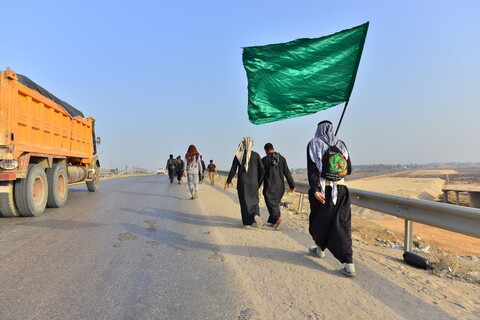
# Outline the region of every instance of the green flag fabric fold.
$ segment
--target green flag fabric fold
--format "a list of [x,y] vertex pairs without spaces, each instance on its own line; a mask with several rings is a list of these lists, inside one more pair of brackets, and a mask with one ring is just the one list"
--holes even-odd
[[247,74],[248,84],[248,113],[250,121],[255,124],[260,124],[312,114],[337,105],[350,99],[368,28],[369,22],[362,25],[319,38],[307,39],[298,39],[291,42],[243,48],[243,63]]

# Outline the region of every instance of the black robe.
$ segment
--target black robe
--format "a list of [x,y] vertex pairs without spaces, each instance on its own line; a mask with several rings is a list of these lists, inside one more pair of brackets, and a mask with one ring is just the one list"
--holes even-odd
[[171,183],[172,183],[175,177],[177,170],[177,164],[175,159],[171,158],[170,157],[167,161],[167,163],[166,167],[168,171],[170,182]]
[[310,157],[309,150],[307,146],[307,163],[308,177],[310,188],[308,193],[311,211],[309,218],[309,232],[317,246],[323,251],[327,248],[341,263],[353,263],[352,241],[351,234],[351,206],[348,188],[343,185],[337,185],[337,190],[338,194],[336,205],[333,204],[331,195],[332,191],[331,187],[327,186],[325,192],[326,197],[324,205],[316,199],[314,195],[316,191],[321,191],[319,186],[320,174],[316,165]]
[[262,158],[262,164],[263,162],[265,172],[263,181],[264,185],[263,190],[265,201],[269,214],[268,223],[275,224],[280,216],[281,215],[279,205],[285,191],[284,178],[285,177],[291,190],[295,188],[295,184],[285,159],[282,155],[276,152],[273,152]]
[[248,165],[248,172],[245,171],[245,165],[246,157],[244,154],[242,163],[241,164],[235,156],[226,182],[230,184],[238,170],[237,181],[237,191],[241,209],[242,221],[244,225],[251,225],[255,222],[254,219],[255,215],[260,215],[259,202],[259,191],[263,178],[263,165],[260,157],[257,152],[251,151],[250,161]]
[[177,177],[177,180],[180,182],[183,176],[184,172],[184,164],[183,160],[179,162],[177,162],[177,169],[176,173]]

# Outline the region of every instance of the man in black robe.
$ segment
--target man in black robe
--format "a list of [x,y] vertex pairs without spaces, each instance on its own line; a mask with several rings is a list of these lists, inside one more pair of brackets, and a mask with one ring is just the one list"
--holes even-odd
[[263,183],[264,184],[263,193],[265,201],[269,214],[267,222],[271,224],[276,230],[280,230],[282,222],[281,212],[279,206],[285,191],[284,178],[285,177],[292,192],[295,190],[295,184],[289,169],[285,158],[280,154],[275,151],[273,145],[270,143],[266,143],[264,147],[266,154],[262,159],[265,173]]
[[345,265],[341,272],[350,277],[355,276],[355,268],[353,262],[351,227],[351,205],[348,189],[343,178],[336,180],[331,179],[331,168],[337,168],[334,162],[329,162],[333,158],[328,159],[328,154],[334,146],[341,154],[346,164],[342,175],[351,174],[351,160],[345,143],[334,135],[332,122],[328,121],[323,121],[318,124],[314,138],[309,143],[307,149],[307,161],[308,179],[310,187],[308,195],[310,204],[309,231],[316,245],[309,248],[309,253],[318,258],[325,258],[324,250],[328,248],[335,258]]
[[237,172],[237,190],[241,211],[243,226],[248,227],[255,223],[258,228],[263,227],[263,223],[260,217],[259,200],[259,189],[262,183],[264,171],[262,162],[259,154],[251,150],[254,144],[252,139],[248,137],[244,137],[240,143],[237,149],[224,189],[227,189],[231,183],[234,176]]
[[175,177],[177,172],[177,164],[175,158],[174,160],[172,153],[171,155],[170,153],[169,158],[167,161],[166,167],[168,171],[170,182],[171,183],[173,183]]
[[178,184],[181,184],[181,180],[183,176],[184,172],[184,163],[180,156],[179,155],[176,159],[177,167],[177,172],[176,170]]

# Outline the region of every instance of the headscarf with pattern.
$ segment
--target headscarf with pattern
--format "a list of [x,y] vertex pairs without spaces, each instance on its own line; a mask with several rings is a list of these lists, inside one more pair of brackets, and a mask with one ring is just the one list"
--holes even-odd
[[[309,152],[310,158],[314,161],[320,174],[322,171],[322,159],[324,155],[328,150],[330,146],[337,146],[340,151],[341,151],[347,160],[349,156],[347,148],[344,142],[336,137],[333,132],[333,126],[331,122],[326,119],[318,124],[314,138],[310,140],[309,147]],[[337,191],[337,183],[330,181],[330,185],[332,186],[332,200],[335,205],[336,203],[338,194]],[[320,178],[321,193],[325,196],[325,191],[326,179],[321,177]]]
[[235,154],[235,155],[241,165],[244,155],[246,155],[245,168],[246,172],[248,172],[248,166],[251,154],[252,148],[254,144],[253,140],[249,137],[244,137],[239,144],[239,145]]

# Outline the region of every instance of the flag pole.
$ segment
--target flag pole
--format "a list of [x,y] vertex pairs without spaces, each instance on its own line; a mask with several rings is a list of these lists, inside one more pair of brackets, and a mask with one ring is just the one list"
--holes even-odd
[[349,100],[347,100],[344,107],[343,111],[341,115],[341,117],[336,130],[335,135],[336,136],[338,132],[344,116],[346,110],[349,102]]

